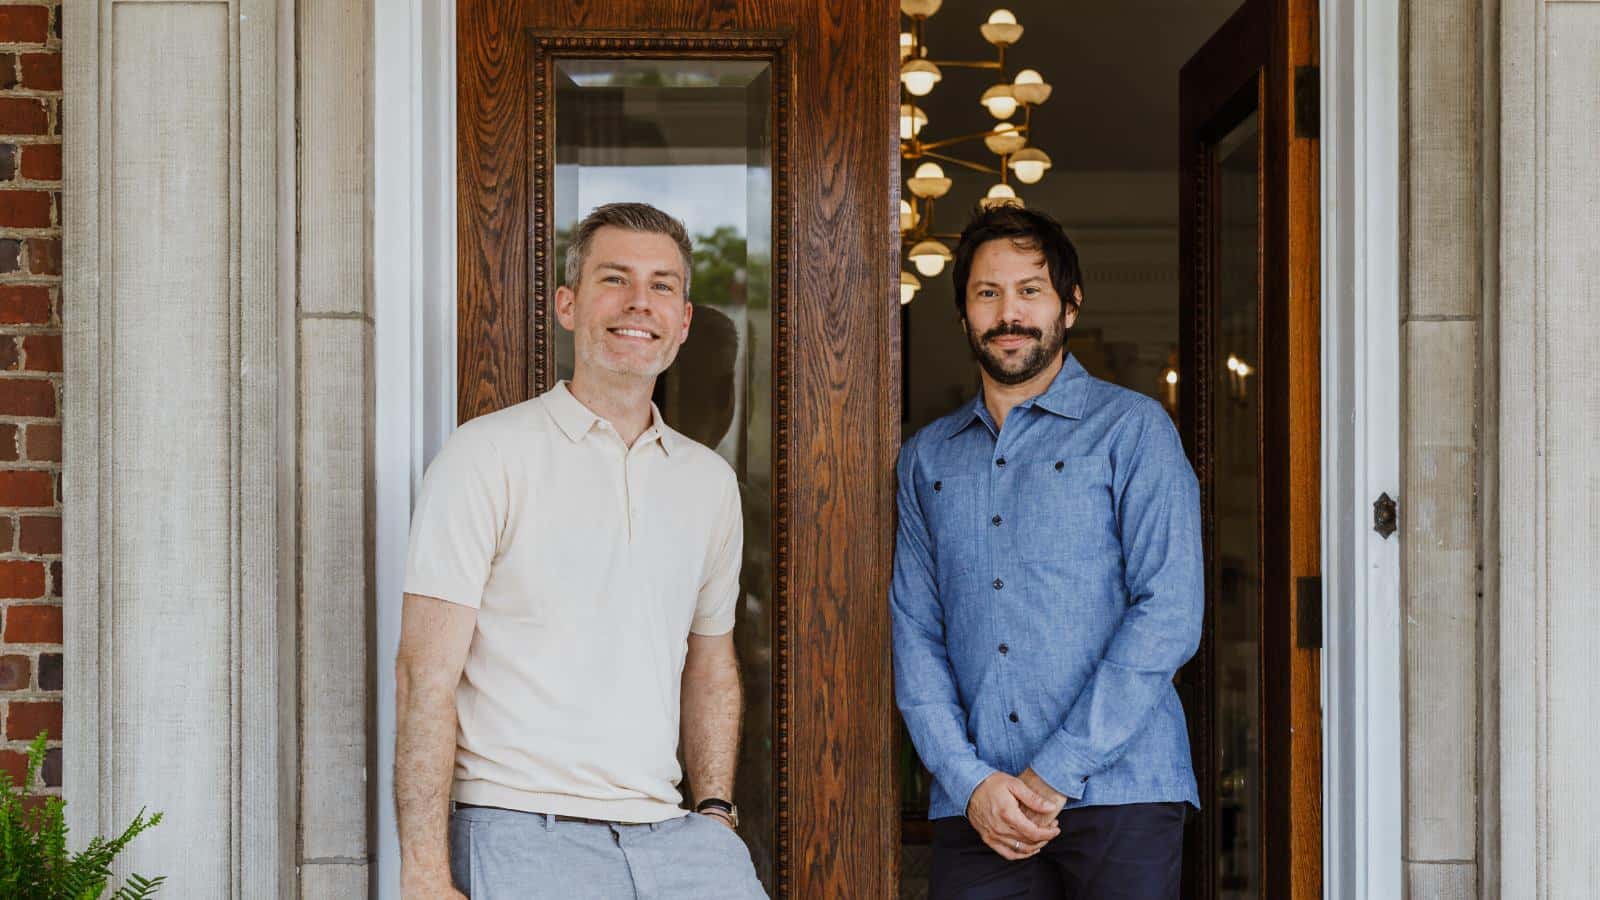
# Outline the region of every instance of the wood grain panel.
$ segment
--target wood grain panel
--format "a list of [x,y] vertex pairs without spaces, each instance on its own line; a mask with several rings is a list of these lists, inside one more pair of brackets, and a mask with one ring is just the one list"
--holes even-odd
[[774,782],[778,797],[778,894],[797,897],[890,897],[895,894],[898,812],[892,768],[893,720],[886,593],[892,550],[892,467],[898,441],[898,302],[894,190],[897,176],[897,12],[891,4],[740,0],[605,3],[462,0],[458,9],[460,96],[460,418],[464,420],[526,398],[534,385],[537,298],[552,286],[534,271],[551,211],[532,202],[534,142],[553,136],[550,121],[537,121],[532,88],[537,41],[554,35],[649,34],[658,40],[783,38],[781,85],[775,73],[775,138],[787,147],[787,167],[775,158],[774,242],[788,241],[789,253],[775,255],[774,548],[778,561],[774,598]]
[[461,422],[527,398],[529,389],[525,374],[528,258],[527,183],[529,75],[524,31],[524,4],[489,0],[463,0],[457,4],[458,154],[457,182],[458,250],[458,418]]

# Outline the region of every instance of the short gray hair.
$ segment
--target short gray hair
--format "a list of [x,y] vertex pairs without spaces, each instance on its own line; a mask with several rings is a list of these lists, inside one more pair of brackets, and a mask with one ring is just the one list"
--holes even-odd
[[671,239],[678,247],[684,264],[683,295],[688,298],[693,266],[692,243],[681,221],[649,204],[633,202],[607,204],[597,207],[579,223],[573,235],[565,260],[564,276],[566,285],[575,288],[582,276],[584,260],[595,233],[608,226],[635,232],[662,234]]

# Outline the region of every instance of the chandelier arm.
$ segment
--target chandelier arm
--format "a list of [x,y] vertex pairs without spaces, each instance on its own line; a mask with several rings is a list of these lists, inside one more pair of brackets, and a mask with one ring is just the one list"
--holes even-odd
[[967,168],[986,174],[1001,174],[995,168],[934,152],[924,150],[924,156]]
[[[992,130],[990,131],[972,133],[938,140],[931,142],[919,142],[918,149],[925,151],[932,149],[938,149],[969,141],[978,140],[992,136],[996,133]],[[1019,128],[1010,133],[1026,134],[1023,129]]]
[[972,61],[950,60],[927,60],[942,69],[948,67],[999,70],[1003,67],[998,61]]

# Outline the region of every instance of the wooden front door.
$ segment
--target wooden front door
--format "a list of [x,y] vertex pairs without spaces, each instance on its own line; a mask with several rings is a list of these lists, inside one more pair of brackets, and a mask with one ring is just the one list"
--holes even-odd
[[1318,25],[1314,0],[1249,0],[1183,69],[1181,76],[1182,425],[1201,480],[1208,570],[1206,625],[1199,653],[1180,675],[1204,809],[1191,825],[1185,856],[1186,897],[1310,898],[1320,896],[1322,886],[1319,521],[1319,166],[1316,130]]
[[461,0],[458,4],[459,418],[463,421],[537,395],[566,371],[571,347],[548,306],[559,283],[568,229],[596,204],[618,200],[649,201],[684,219],[697,243],[691,297],[697,305],[689,343],[663,381],[657,399],[670,423],[723,454],[740,478],[745,510],[746,543],[738,633],[748,703],[737,797],[756,866],[775,897],[893,896],[898,846],[887,590],[892,553],[893,467],[899,428],[897,209],[897,17],[894,5],[802,0],[611,0]]

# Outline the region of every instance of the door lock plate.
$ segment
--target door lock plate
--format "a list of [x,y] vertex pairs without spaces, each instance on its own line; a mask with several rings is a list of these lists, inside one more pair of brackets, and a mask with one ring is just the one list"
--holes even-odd
[[1397,506],[1395,500],[1385,492],[1374,502],[1374,530],[1385,539],[1389,538],[1395,531],[1397,527]]

